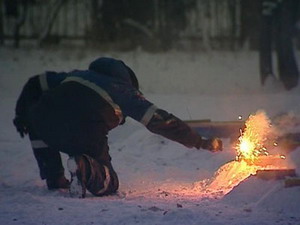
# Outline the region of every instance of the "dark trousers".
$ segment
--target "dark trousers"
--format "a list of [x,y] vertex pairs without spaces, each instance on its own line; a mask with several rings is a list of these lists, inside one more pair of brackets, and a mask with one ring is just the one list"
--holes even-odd
[[64,169],[62,163],[60,152],[50,148],[34,131],[34,130],[29,128],[29,136],[31,143],[34,155],[39,167],[41,180],[42,179],[55,179],[64,175]]
[[[29,119],[32,126],[32,131],[31,140],[37,137],[44,142],[46,146],[41,145],[46,151],[42,153],[38,152],[36,147],[34,151],[42,174],[54,174],[61,173],[62,167],[59,152],[63,152],[71,156],[86,155],[92,158],[101,165],[105,165],[110,171],[111,177],[115,178],[113,183],[118,185],[117,176],[111,164],[111,158],[109,154],[109,148],[107,142],[108,129],[103,114],[108,113],[112,110],[108,104],[100,99],[98,95],[88,88],[74,82],[63,83],[58,87],[45,92],[37,104],[32,107],[29,114]],[[114,192],[119,187],[111,187]],[[47,166],[43,166],[45,162]]]
[[277,56],[279,77],[287,90],[291,89],[297,86],[298,82],[299,72],[296,60],[293,42],[293,36],[295,32],[296,15],[299,7],[299,0],[286,0],[279,2],[276,0],[262,0],[262,11],[260,31],[260,48],[259,52],[260,62],[260,69],[261,81],[263,85],[269,75],[274,76],[272,58],[272,45],[274,42]]

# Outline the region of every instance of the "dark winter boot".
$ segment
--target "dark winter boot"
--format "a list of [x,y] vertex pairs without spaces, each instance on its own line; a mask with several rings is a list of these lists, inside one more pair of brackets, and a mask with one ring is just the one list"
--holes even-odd
[[84,198],[87,190],[91,193],[96,196],[101,196],[111,194],[116,192],[119,186],[118,178],[110,163],[106,164],[100,163],[93,158],[87,155],[83,155],[79,156],[71,157],[68,161],[68,167],[72,178],[70,188],[70,193],[72,197]]
[[62,176],[51,178],[47,178],[46,181],[47,186],[49,190],[60,189],[68,189],[70,187],[70,183],[68,179],[66,179],[64,175],[60,175]]
[[86,157],[87,161],[88,160],[90,168],[90,175],[87,180],[86,186],[88,191],[92,193],[93,195],[97,196],[101,196],[109,194],[113,192],[114,192],[112,186],[115,180],[114,177],[111,176],[111,171],[109,167],[103,164],[101,164],[97,161],[91,157],[87,156]]

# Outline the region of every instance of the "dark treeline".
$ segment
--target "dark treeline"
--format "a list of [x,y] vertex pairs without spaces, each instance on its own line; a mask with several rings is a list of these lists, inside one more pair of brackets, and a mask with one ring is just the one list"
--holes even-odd
[[132,0],[28,0],[2,0],[0,5],[0,44],[4,44],[7,39],[14,40],[14,45],[17,47],[22,39],[29,39],[36,40],[39,45],[52,44],[58,44],[62,39],[82,40],[87,44],[100,45],[112,45],[124,48],[134,48],[139,45],[146,49],[194,48],[203,49],[237,49],[245,47],[252,49],[258,49],[260,15],[261,9],[261,0]]

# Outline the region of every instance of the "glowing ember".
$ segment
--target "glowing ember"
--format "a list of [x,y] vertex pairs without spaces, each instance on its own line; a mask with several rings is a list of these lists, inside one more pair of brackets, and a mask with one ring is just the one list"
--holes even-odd
[[256,167],[250,166],[244,161],[238,162],[240,161],[231,161],[222,166],[218,170],[213,177],[213,178],[196,183],[196,186],[200,189],[202,193],[204,193],[209,197],[221,197],[227,194],[228,193],[236,186],[242,181],[250,176],[255,174],[257,169]]
[[209,179],[195,183],[195,188],[200,189],[201,193],[207,197],[222,197],[227,194],[235,187],[241,183],[245,179],[252,175],[256,175],[257,171],[274,170],[282,170],[291,168],[287,164],[286,160],[282,159],[278,154],[273,156],[262,156],[258,157],[259,160],[254,164],[249,164],[244,160],[238,161],[234,160],[227,163],[220,167],[213,177]]

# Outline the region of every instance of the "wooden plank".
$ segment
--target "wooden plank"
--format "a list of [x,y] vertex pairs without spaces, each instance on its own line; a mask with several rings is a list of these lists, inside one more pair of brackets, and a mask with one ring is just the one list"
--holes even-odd
[[[240,136],[241,132],[245,126],[245,121],[212,121],[209,119],[202,120],[186,120],[185,122],[191,127],[197,131],[201,136],[209,138],[214,137],[225,138],[229,138],[233,142],[237,141]],[[283,149],[287,152],[294,150],[300,146],[300,132],[294,133],[288,133],[278,137],[277,142],[278,147]]]
[[274,169],[272,170],[258,170],[256,174],[257,177],[261,179],[268,180],[273,180],[284,179],[286,177],[291,177],[296,176],[296,174],[295,169]]
[[185,121],[188,125],[197,131],[201,136],[209,138],[212,137],[229,138],[234,141],[238,140],[237,139],[240,135],[240,130],[244,128],[245,121],[211,121],[208,119],[206,120],[191,120]]
[[285,181],[285,187],[291,187],[300,186],[300,178],[298,177],[294,177],[296,178],[287,178]]

